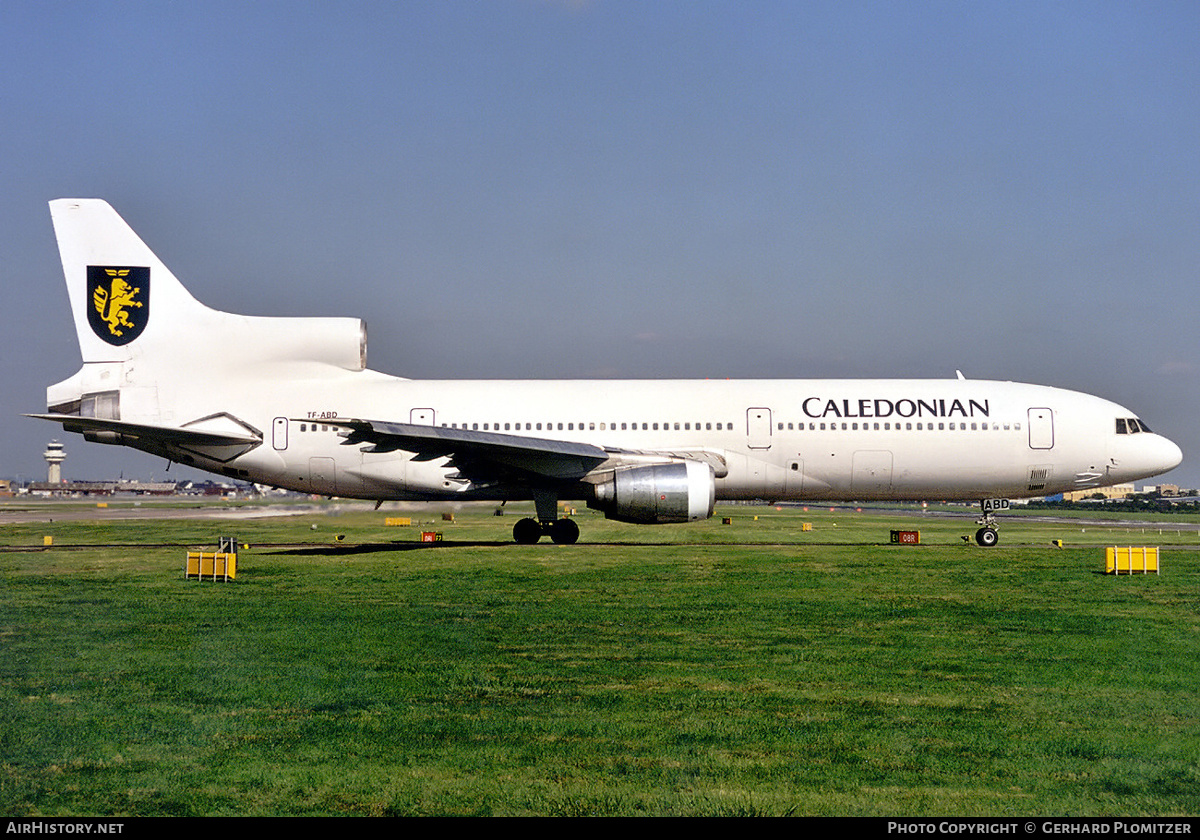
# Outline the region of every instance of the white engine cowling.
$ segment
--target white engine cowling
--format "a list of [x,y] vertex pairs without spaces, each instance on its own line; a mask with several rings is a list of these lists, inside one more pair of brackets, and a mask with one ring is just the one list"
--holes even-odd
[[638,524],[659,524],[698,521],[709,518],[713,514],[715,501],[714,469],[706,463],[684,461],[622,468],[615,471],[610,478],[596,485],[593,499],[588,501],[588,506],[603,511],[607,519]]
[[272,317],[227,316],[230,320],[229,334],[241,340],[229,339],[228,344],[237,350],[238,358],[244,361],[312,361],[335,366],[352,371],[360,371],[366,369],[367,343],[366,321],[354,318],[299,317],[295,318]]

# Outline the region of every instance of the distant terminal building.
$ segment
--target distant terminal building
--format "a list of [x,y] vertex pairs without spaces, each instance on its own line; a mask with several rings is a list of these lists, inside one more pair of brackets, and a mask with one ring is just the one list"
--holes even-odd
[[175,482],[143,482],[139,481],[99,482],[78,481],[65,483],[61,482],[33,482],[28,485],[28,492],[37,495],[60,495],[109,496],[117,494],[146,495],[171,495],[176,491]]
[[[170,495],[240,497],[257,495],[259,491],[251,484],[232,484],[207,481],[203,482],[163,482],[128,480],[114,481],[66,481],[54,483],[48,482],[30,482],[22,491],[32,495],[64,497],[73,496],[166,496]],[[0,485],[0,495],[4,489]]]
[[42,454],[48,465],[48,474],[47,483],[52,484],[60,484],[62,480],[61,465],[66,456],[64,445],[60,442],[56,440],[52,440],[47,446],[46,451]]
[[1119,484],[1113,486],[1066,492],[1062,496],[1063,500],[1069,502],[1082,501],[1101,497],[1105,499],[1124,499],[1137,493],[1134,484]]

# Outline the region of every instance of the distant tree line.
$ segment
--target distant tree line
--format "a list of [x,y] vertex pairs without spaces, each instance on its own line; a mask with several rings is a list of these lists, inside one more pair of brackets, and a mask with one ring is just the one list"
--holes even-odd
[[1030,509],[1069,510],[1094,510],[1101,508],[1106,511],[1195,514],[1200,512],[1200,500],[1196,499],[1196,491],[1187,491],[1189,498],[1162,497],[1157,494],[1151,494],[1129,497],[1119,500],[1105,498],[1099,493],[1091,499],[1078,501],[1048,500],[1031,501],[1025,506]]

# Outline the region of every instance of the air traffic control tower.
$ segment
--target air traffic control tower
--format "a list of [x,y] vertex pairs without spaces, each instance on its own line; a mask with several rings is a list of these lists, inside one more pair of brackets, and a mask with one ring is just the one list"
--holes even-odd
[[47,446],[46,450],[43,454],[48,466],[48,482],[54,484],[58,484],[62,483],[61,465],[66,456],[63,444],[56,440],[52,440]]

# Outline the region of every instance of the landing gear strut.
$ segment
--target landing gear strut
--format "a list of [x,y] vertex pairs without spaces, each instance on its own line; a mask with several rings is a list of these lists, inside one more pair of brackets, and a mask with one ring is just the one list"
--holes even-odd
[[564,518],[560,519],[557,515],[558,498],[556,494],[543,491],[534,491],[534,499],[537,511],[537,518],[524,518],[518,521],[513,529],[513,539],[520,544],[536,544],[543,534],[548,534],[555,544],[567,545],[576,543],[579,537],[579,527],[573,520]]
[[983,547],[994,547],[998,542],[998,521],[995,512],[1001,510],[1008,510],[1010,506],[1009,499],[981,499],[982,516],[976,522],[982,527],[976,532],[975,537],[977,544]]

